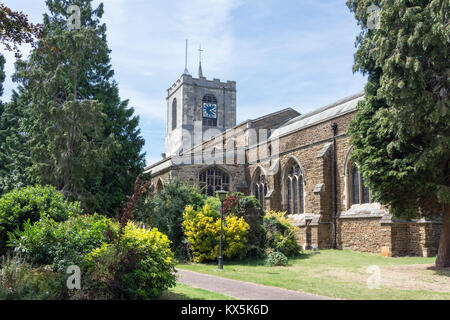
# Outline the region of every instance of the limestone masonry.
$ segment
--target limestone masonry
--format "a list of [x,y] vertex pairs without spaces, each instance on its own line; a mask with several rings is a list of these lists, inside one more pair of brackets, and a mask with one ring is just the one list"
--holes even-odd
[[212,195],[219,189],[257,196],[265,210],[284,210],[297,222],[299,243],[306,248],[316,245],[321,249],[333,247],[381,254],[385,256],[413,255],[420,256],[431,256],[437,253],[441,225],[440,221],[429,221],[418,216],[416,220],[402,221],[394,219],[387,209],[372,200],[371,193],[357,167],[351,161],[350,156],[352,149],[345,131],[356,111],[357,103],[363,99],[363,94],[356,94],[304,115],[289,108],[255,119],[236,124],[236,81],[222,82],[218,79],[208,80],[201,75],[197,79],[186,73],[167,91],[167,118],[166,151],[162,160],[146,168],[146,172],[151,172],[154,189],[159,190],[164,187],[164,181],[174,176],[188,183],[199,185],[205,193]]

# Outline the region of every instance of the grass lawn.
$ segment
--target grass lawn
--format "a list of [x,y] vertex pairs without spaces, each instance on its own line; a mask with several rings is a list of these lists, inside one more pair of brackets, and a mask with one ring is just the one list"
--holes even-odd
[[176,287],[170,289],[162,295],[159,299],[162,300],[234,300],[236,299],[221,294],[197,288],[192,287],[181,283],[177,283]]
[[[386,258],[375,254],[336,250],[323,250],[318,254],[313,254],[306,252],[301,256],[291,260],[288,267],[269,267],[264,265],[264,260],[250,259],[239,261],[224,261],[224,272],[217,273],[217,264],[179,264],[178,268],[239,280],[251,282],[337,298],[346,299],[443,299],[450,300],[450,268],[438,270],[433,269],[435,258],[412,257]],[[366,271],[369,266],[376,266],[380,268],[381,281],[379,289],[368,289],[367,281],[371,274]]]

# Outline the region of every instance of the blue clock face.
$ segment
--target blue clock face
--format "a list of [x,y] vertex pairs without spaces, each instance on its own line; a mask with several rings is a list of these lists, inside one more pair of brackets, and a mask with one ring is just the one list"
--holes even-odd
[[213,103],[203,103],[202,112],[203,117],[206,118],[217,119],[217,104]]

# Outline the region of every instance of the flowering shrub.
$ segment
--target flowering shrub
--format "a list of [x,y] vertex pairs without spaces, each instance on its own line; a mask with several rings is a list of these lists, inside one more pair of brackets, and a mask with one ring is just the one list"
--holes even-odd
[[165,185],[164,189],[154,195],[154,198],[150,201],[148,213],[143,215],[138,209],[135,213],[138,221],[143,223],[148,226],[155,227],[163,233],[167,235],[172,242],[172,249],[178,259],[188,259],[188,254],[186,238],[182,230],[183,216],[184,209],[188,205],[194,206],[195,208],[203,206],[205,202],[205,196],[201,194],[197,188],[181,182],[175,178],[169,180]]
[[245,196],[240,193],[235,193],[228,196],[224,203],[224,211],[227,215],[231,214],[238,217],[243,217],[250,227],[248,235],[247,254],[249,256],[263,256],[266,239],[266,232],[263,227],[263,219],[264,213],[258,199],[253,196]]
[[[192,206],[187,206],[184,215],[184,219],[183,226],[194,257],[194,261],[199,262],[206,260],[216,260],[219,255],[219,247],[221,220],[212,211],[211,207],[207,202],[201,210],[195,211]],[[226,222],[223,227],[223,247],[222,256],[229,258],[239,255],[244,255],[246,252],[247,237],[250,226],[245,221],[243,217],[239,218],[230,214],[225,219]]]
[[282,253],[286,256],[293,256],[298,255],[301,251],[301,249],[297,242],[296,235],[296,228],[289,219],[285,217],[285,212],[269,211],[264,218],[264,226],[267,232],[267,238],[266,247],[268,252],[278,252]]
[[119,243],[114,245],[107,243],[93,250],[88,256],[91,263],[89,279],[92,287],[88,290],[88,296],[98,298],[100,293],[102,298],[121,299],[147,299],[158,296],[165,290],[174,286],[176,281],[175,266],[176,261],[170,248],[171,243],[167,236],[155,229],[149,230],[137,228],[134,223],[130,222],[126,226]]

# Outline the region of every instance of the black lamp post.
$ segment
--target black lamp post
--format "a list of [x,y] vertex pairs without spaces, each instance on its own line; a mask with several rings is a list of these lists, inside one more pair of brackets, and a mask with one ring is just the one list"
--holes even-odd
[[221,203],[221,227],[220,234],[219,253],[219,257],[218,266],[219,270],[222,270],[223,268],[222,246],[223,236],[223,218],[224,220],[223,211],[223,203],[227,197],[227,192],[223,190],[219,191],[217,191],[217,194]]

